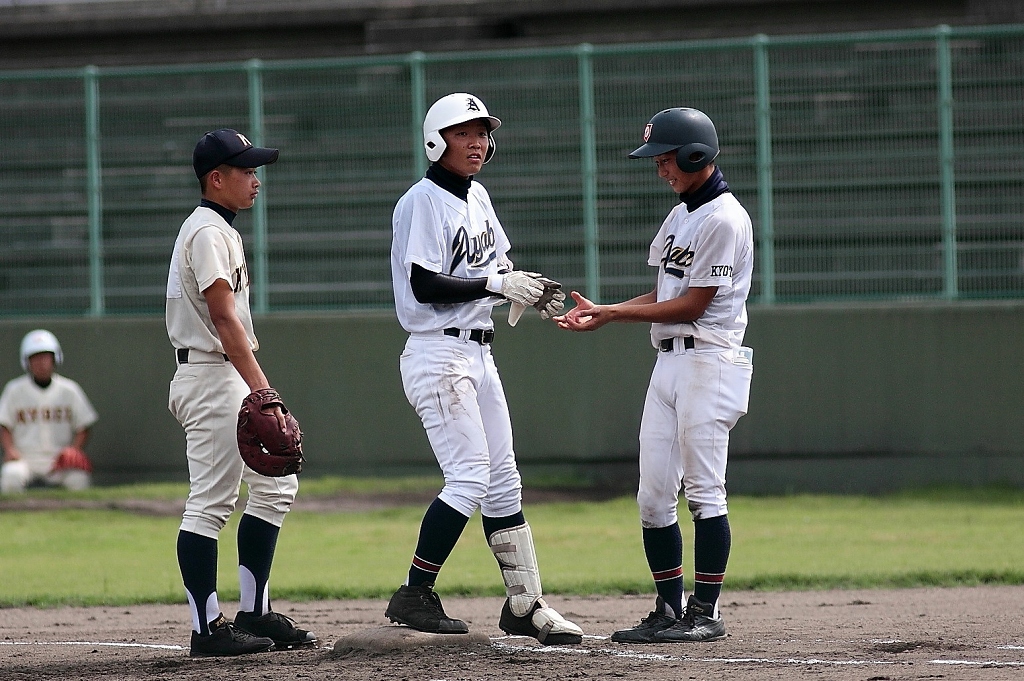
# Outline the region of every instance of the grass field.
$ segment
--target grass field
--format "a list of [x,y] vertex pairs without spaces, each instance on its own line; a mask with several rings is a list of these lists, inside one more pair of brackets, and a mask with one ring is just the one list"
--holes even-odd
[[[837,496],[738,497],[730,498],[733,549],[726,581],[727,590],[1024,583],[1024,543],[1018,538],[1024,519],[1024,491],[984,488],[980,490],[938,490],[877,497]],[[174,552],[178,518],[145,516],[119,510],[4,511],[0,517],[0,605],[179,603],[184,599]],[[272,579],[272,592],[276,598],[303,599],[387,596],[403,581],[425,504],[371,512],[291,513],[281,534]],[[525,508],[534,531],[546,591],[573,594],[654,592],[642,549],[636,507],[632,497],[608,501],[540,504]],[[439,576],[440,593],[503,594],[500,576],[475,517]],[[417,490],[437,483],[431,480],[351,481],[307,481],[303,494]],[[40,496],[93,499],[181,498],[184,486],[154,485],[95,489],[83,493],[35,492]],[[224,599],[237,598],[234,533],[237,514],[220,542],[220,593]],[[692,574],[692,525],[684,518],[684,573]]]

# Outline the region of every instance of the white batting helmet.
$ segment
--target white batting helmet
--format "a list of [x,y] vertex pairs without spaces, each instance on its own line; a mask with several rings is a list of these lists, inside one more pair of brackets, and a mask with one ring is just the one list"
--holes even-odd
[[47,330],[39,329],[30,332],[23,338],[20,349],[21,364],[25,372],[29,371],[29,357],[41,352],[52,352],[55,357],[55,364],[60,365],[63,360],[63,356],[60,344],[54,334]]
[[495,145],[490,133],[501,126],[501,120],[490,115],[484,104],[476,96],[466,93],[452,93],[437,100],[427,111],[423,125],[424,146],[427,157],[432,162],[439,161],[446,147],[446,143],[440,133],[443,129],[472,120],[483,119],[489,122],[490,130],[488,136],[489,143],[484,162],[488,162],[494,154]]

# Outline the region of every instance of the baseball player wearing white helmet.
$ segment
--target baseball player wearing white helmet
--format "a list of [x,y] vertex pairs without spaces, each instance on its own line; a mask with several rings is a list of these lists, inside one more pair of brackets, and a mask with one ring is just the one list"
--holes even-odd
[[428,109],[423,126],[425,152],[432,163],[423,179],[406,191],[394,210],[391,261],[397,315],[409,337],[399,363],[406,396],[419,415],[444,476],[444,487],[425,513],[407,581],[392,595],[385,614],[390,620],[432,633],[468,633],[467,623],[447,616],[433,588],[438,574],[475,510],[482,511],[484,534],[503,574],[507,596],[498,625],[508,633],[532,636],[546,644],[581,643],[582,630],[545,603],[531,529],[521,507],[521,480],[514,454],[510,418],[501,382],[489,347],[495,335],[490,313],[495,305],[510,301],[519,307],[534,306],[547,318],[562,309],[560,290],[547,296],[541,275],[515,270],[508,256],[510,244],[484,187],[472,179],[494,155],[492,132],[501,125],[478,98],[468,93],[453,93],[438,100]]
[[[166,292],[166,327],[178,366],[169,390],[169,409],[184,429],[191,487],[177,539],[177,556],[192,615],[191,656],[229,656],[316,644],[316,635],[296,627],[291,619],[271,610],[268,584],[279,531],[298,489],[297,476],[265,477],[244,466],[239,454],[236,428],[240,406],[250,392],[270,385],[254,354],[259,347],[253,328],[249,304],[249,283],[241,236],[231,225],[238,212],[253,206],[261,185],[254,169],[277,161],[279,150],[253,146],[245,136],[228,128],[206,133],[195,146],[192,163],[202,191],[202,201],[180,227],[171,260]],[[248,486],[248,500],[238,526],[237,540],[241,599],[239,609],[233,623],[222,615],[217,597],[217,551],[219,534],[235,507],[242,479]],[[284,430],[284,418],[278,406],[277,415]]]
[[90,486],[92,466],[83,449],[98,415],[78,383],[54,372],[55,367],[63,363],[63,353],[58,340],[49,330],[37,329],[26,334],[20,346],[20,363],[26,374],[8,382],[0,396],[0,439],[4,452],[4,461],[0,471],[0,494],[23,493],[29,484],[36,483],[76,490],[84,489]]
[[[646,398],[640,431],[640,479],[638,496],[645,552],[658,594],[655,609],[636,626],[614,632],[612,641],[637,643],[718,640],[726,635],[718,604],[731,545],[725,483],[729,431],[747,410],[753,351],[741,345],[747,321],[745,303],[751,283],[753,244],[751,221],[714,163],[720,148],[712,120],[696,109],[676,108],[659,112],[645,128],[643,145],[631,153],[630,158],[653,158],[657,172],[679,196],[680,203],[668,214],[650,248],[648,265],[658,268],[654,290],[616,305],[597,305],[573,291],[577,307],[555,319],[560,327],[575,331],[593,331],[610,322],[651,322],[651,337],[658,354]],[[694,592],[683,607],[682,540],[677,518],[678,497],[681,485],[694,525]]]

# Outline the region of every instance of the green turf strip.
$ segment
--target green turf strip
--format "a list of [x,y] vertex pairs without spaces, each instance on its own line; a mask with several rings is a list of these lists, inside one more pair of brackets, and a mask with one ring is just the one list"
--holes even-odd
[[[882,497],[840,496],[735,497],[730,500],[733,547],[725,590],[869,587],[947,586],[985,583],[1024,584],[1024,543],[1018,540],[1024,516],[1024,493],[1016,490],[986,489],[982,490],[941,490]],[[4,511],[0,516],[0,605],[184,603],[174,550],[179,518],[142,516],[119,510],[67,510],[51,511]],[[304,599],[388,596],[405,577],[425,504],[381,511],[352,513],[291,513],[281,535],[271,583],[274,598]],[[635,503],[630,497],[604,502],[530,505],[524,510],[534,530],[545,589],[550,593],[654,593],[644,557]],[[475,517],[439,576],[440,593],[502,595],[501,577]],[[228,605],[238,594],[234,541],[237,513],[220,542],[220,596]],[[692,578],[692,525],[686,516],[682,523],[684,540],[684,576]],[[122,487],[108,490],[111,499],[146,498],[145,489],[128,495]],[[319,493],[337,493],[337,483],[327,482]],[[168,491],[159,487],[148,498],[164,498]],[[104,490],[90,490],[91,499],[101,498]],[[317,495],[316,485],[307,485],[306,493]]]

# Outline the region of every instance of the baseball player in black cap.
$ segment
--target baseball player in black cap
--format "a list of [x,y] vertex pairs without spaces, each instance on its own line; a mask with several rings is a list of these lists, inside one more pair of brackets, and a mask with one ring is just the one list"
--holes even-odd
[[[259,348],[253,329],[248,297],[249,283],[241,236],[231,225],[238,212],[253,206],[261,185],[254,169],[277,161],[279,150],[254,146],[243,134],[229,128],[206,133],[194,148],[193,165],[202,190],[202,202],[182,224],[171,259],[166,294],[166,326],[178,366],[169,391],[169,408],[185,430],[191,488],[177,539],[177,556],[192,615],[191,656],[229,656],[316,644],[314,633],[297,628],[291,619],[271,610],[268,583],[279,530],[298,490],[297,476],[265,477],[244,466],[239,454],[236,431],[238,410],[250,391],[271,387],[253,353]],[[233,623],[222,615],[216,593],[218,535],[234,509],[242,479],[248,486],[248,498],[237,535],[241,605]],[[284,417],[278,406],[275,411],[284,430]]]

